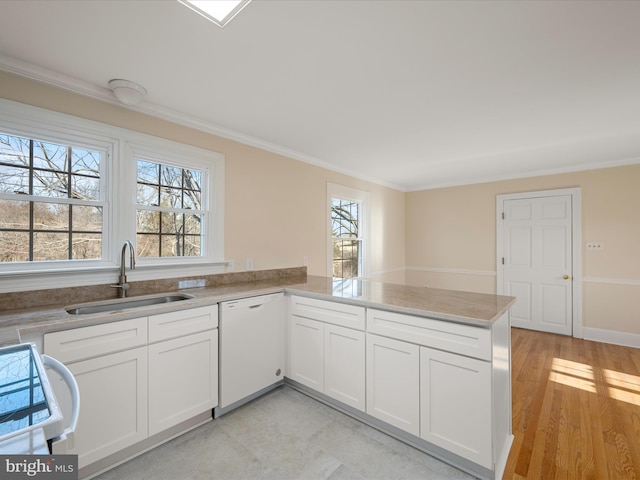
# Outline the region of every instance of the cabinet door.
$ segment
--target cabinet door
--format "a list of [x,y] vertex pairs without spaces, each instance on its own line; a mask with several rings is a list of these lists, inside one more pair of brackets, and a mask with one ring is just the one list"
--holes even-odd
[[365,411],[365,336],[364,332],[327,324],[324,333],[324,367],[325,371],[324,386],[324,394],[362,411]]
[[324,390],[324,378],[323,323],[293,315],[291,318],[291,349],[290,353],[291,357],[290,364],[291,370],[289,373],[290,378],[302,384],[321,392]]
[[417,436],[420,428],[419,420],[420,414],[419,388],[420,372],[419,346],[412,344],[367,333],[367,388],[367,413],[401,429]]
[[215,407],[218,400],[218,330],[209,331],[154,344],[149,346],[149,435],[153,435]]
[[493,469],[492,453],[491,412],[491,367],[489,362],[479,360],[421,346],[420,357],[421,424],[421,437],[426,440],[487,468]]
[[147,438],[147,346],[83,361],[67,365],[75,377],[79,385],[81,402],[80,414],[75,436],[75,449],[72,453],[79,454],[79,468],[86,466],[146,438]]

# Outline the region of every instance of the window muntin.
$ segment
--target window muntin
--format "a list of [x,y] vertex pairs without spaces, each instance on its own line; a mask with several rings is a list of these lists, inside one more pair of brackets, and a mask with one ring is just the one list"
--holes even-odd
[[362,202],[332,197],[331,202],[332,259],[332,277],[337,278],[354,278],[363,276],[363,261],[362,248],[363,240],[361,232],[362,210]]
[[102,258],[103,242],[104,207],[102,186],[102,175],[107,152],[99,148],[90,148],[4,133],[0,133],[0,235],[0,263],[41,262],[72,260],[96,260]]
[[203,204],[206,193],[206,172],[195,168],[187,168],[140,158],[137,161],[137,244],[138,256],[155,258],[166,257],[202,257],[204,253],[203,245],[206,219],[208,213]]
[[[155,279],[159,276],[175,277],[224,272],[224,183],[225,159],[221,153],[117,127],[6,100],[0,98],[0,132],[27,139],[36,139],[58,145],[100,153],[100,181],[96,183],[94,196],[100,200],[88,202],[80,198],[44,197],[12,193],[16,188],[8,189],[9,193],[0,192],[0,201],[25,202],[38,201],[77,206],[93,205],[98,213],[100,228],[95,228],[93,218],[86,223],[90,232],[83,234],[87,242],[73,242],[75,259],[58,261],[32,261],[8,262],[0,260],[0,292],[23,291],[50,288],[54,277],[57,288],[114,283],[120,263],[122,242],[126,240],[136,241],[136,158],[144,158],[198,170],[204,172],[202,203],[206,210],[205,235],[202,239],[202,257],[141,258],[130,275],[132,281]],[[5,215],[6,208],[0,204],[0,220],[12,224],[2,232],[6,236],[13,235],[12,245],[17,245],[16,251],[27,244],[27,259],[30,234],[22,226],[30,224],[28,210],[19,214],[20,220],[9,222]],[[102,258],[83,260],[88,255],[84,250],[96,241],[101,241]],[[80,217],[74,213],[70,226],[77,231]],[[92,179],[78,169],[74,180]],[[11,249],[3,247],[4,239],[0,239],[0,254]],[[7,168],[16,168],[16,157],[11,155],[11,164]],[[0,146],[0,155],[8,152]],[[14,223],[20,225],[17,232]]]

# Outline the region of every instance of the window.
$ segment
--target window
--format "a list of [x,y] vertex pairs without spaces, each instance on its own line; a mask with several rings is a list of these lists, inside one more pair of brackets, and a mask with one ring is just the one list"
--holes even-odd
[[104,205],[101,184],[102,169],[106,151],[0,133],[0,236],[0,263],[76,260],[93,260],[102,258],[102,238]]
[[338,198],[332,198],[331,212],[332,232],[332,276],[338,278],[351,278],[361,276],[362,268],[362,239],[359,234],[360,216],[360,206],[359,202],[351,201]]
[[215,152],[99,123],[0,99],[0,292],[51,288],[54,271],[56,287],[113,283],[117,276],[123,242],[129,240],[134,243],[139,261],[129,275],[132,281],[219,273],[224,271],[224,156]]
[[356,278],[365,277],[366,257],[365,235],[366,229],[366,216],[368,197],[368,193],[333,184],[328,184],[328,193],[330,234],[329,275],[335,278]]
[[167,257],[194,256],[198,257],[202,255],[203,225],[206,213],[202,205],[204,171],[178,167],[140,159],[137,162],[137,241],[138,257]]

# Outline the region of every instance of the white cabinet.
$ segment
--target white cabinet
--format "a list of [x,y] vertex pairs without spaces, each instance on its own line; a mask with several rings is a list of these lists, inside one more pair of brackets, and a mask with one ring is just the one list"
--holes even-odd
[[[365,355],[364,308],[313,299],[293,296],[291,300],[290,335],[290,359],[288,377],[293,380],[361,411],[365,411]],[[362,328],[357,331],[354,327]]]
[[454,454],[453,461],[461,457],[500,478],[504,469],[513,437],[511,433],[510,341],[508,312],[493,323],[490,328],[485,328],[367,308],[367,413],[416,436],[428,442],[427,447],[434,445]]
[[420,361],[419,346],[410,343],[367,333],[367,383],[366,412],[375,417],[412,434],[418,436],[420,432]]
[[48,333],[44,335],[44,353],[53,357],[66,364],[135,347],[147,345],[148,328],[147,317],[143,317],[123,321],[100,324],[91,326]]
[[306,386],[322,392],[324,391],[324,323],[297,316],[291,317],[291,345],[290,352],[291,356],[290,365],[288,376],[292,379]]
[[78,383],[81,399],[80,415],[75,435],[75,448],[71,453],[78,453],[79,468],[83,467],[147,438],[147,385],[139,380],[147,376],[147,356],[146,347],[140,347],[131,350],[98,357],[68,365]]
[[363,411],[365,407],[365,333],[355,330],[328,324],[324,324],[324,393],[329,396],[346,404]]
[[430,442],[487,468],[492,468],[492,427],[491,402],[492,396],[491,363],[426,347],[420,347],[420,416],[420,437]]
[[44,353],[56,357],[66,364],[77,380],[80,392],[81,404],[79,419],[75,435],[75,449],[70,453],[78,453],[79,469],[146,438],[148,430],[147,407],[147,322],[145,318],[123,321],[46,334],[44,338]]
[[149,436],[158,433],[215,407],[218,403],[218,315],[217,306],[212,306],[180,311],[149,317],[149,339],[164,340],[148,346],[149,363]]
[[67,365],[76,378],[80,389],[81,404],[78,424],[75,434],[75,449],[72,453],[77,453],[80,468],[104,459],[153,435],[216,407],[218,398],[217,383],[218,346],[217,341],[217,305],[152,316],[107,323],[44,334],[44,353],[54,356]]
[[189,419],[217,405],[218,389],[217,379],[218,361],[217,352],[218,334],[217,330],[212,330],[149,345],[149,435],[153,435]]

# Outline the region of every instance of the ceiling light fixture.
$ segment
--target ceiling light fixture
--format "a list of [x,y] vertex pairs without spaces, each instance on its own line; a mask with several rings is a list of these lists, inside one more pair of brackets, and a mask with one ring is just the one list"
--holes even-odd
[[223,27],[243,9],[252,0],[177,0],[181,3],[219,26]]
[[108,82],[109,87],[120,102],[127,105],[136,105],[142,100],[147,93],[146,89],[137,83],[128,80],[120,79],[113,79]]

